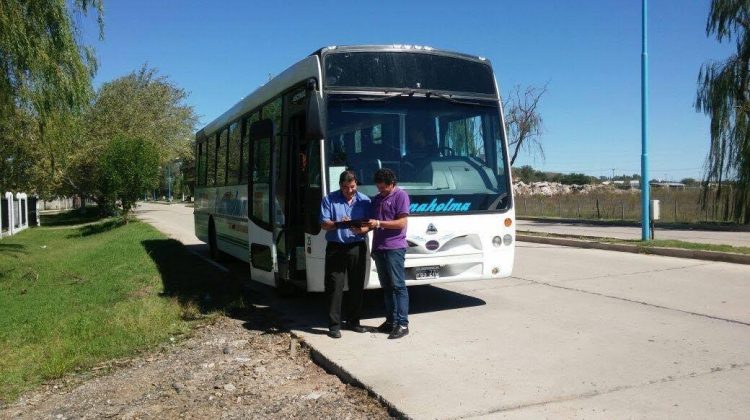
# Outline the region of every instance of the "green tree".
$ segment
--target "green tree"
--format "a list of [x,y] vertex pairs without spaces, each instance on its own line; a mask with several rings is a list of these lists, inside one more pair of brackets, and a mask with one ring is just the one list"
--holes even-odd
[[154,148],[158,164],[162,166],[179,158],[191,157],[192,153],[191,141],[197,117],[192,107],[186,104],[187,93],[154,70],[144,66],[138,71],[104,84],[96,94],[92,104],[85,114],[84,134],[85,146],[77,149],[70,159],[74,162],[68,174],[67,183],[73,191],[91,198],[106,212],[111,205],[111,196],[96,179],[108,176],[100,172],[99,157],[114,139],[122,137],[139,139],[150,143]]
[[518,168],[513,168],[513,173],[516,179],[524,182],[529,183],[535,181],[535,170],[529,165],[525,165]]
[[573,184],[582,185],[594,183],[592,181],[592,177],[581,173],[571,173],[569,174],[561,175],[559,182],[563,184],[571,185]]
[[101,37],[103,31],[102,0],[40,0],[34,1],[0,0],[0,92],[0,162],[0,177],[14,188],[47,191],[54,189],[55,180],[60,180],[57,165],[60,147],[57,143],[61,122],[67,119],[66,115],[78,113],[88,102],[91,92],[91,79],[96,69],[96,62],[93,49],[80,43],[81,34],[77,22],[93,8],[96,12]]
[[691,187],[697,186],[700,184],[699,183],[696,179],[692,178],[685,178],[680,181],[680,182],[686,186]]
[[158,185],[159,173],[159,164],[158,151],[153,142],[143,139],[121,136],[116,137],[106,145],[100,160],[97,179],[99,186],[99,190],[107,205],[113,207],[115,202],[119,199],[122,209],[122,215],[126,222],[137,200],[142,197],[144,192]]
[[[712,0],[706,27],[707,37],[715,36],[719,42],[734,41],[737,51],[724,61],[706,63],[701,68],[698,79],[698,88],[695,106],[697,111],[706,113],[710,118],[710,145],[703,194],[703,203],[706,207],[710,199],[715,206],[722,200],[731,200],[731,205],[727,206],[725,217],[746,224],[750,223],[750,35],[748,31],[750,24],[750,2],[746,0]],[[709,182],[718,184],[716,194],[712,194],[708,187]],[[732,185],[727,189],[727,180]]]
[[143,66],[140,70],[102,85],[96,95],[94,103],[88,115],[88,134],[95,140],[107,140],[122,135],[139,138],[152,142],[157,148],[161,163],[192,154],[191,142],[198,119],[192,106],[186,104],[187,92],[174,84],[165,76],[159,75],[157,69]]

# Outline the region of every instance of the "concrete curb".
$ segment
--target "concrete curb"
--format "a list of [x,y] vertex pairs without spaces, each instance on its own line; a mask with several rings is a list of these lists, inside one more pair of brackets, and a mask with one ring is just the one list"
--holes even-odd
[[750,265],[750,255],[720,252],[715,251],[693,250],[674,248],[655,247],[613,243],[606,243],[594,241],[568,238],[528,235],[526,234],[517,234],[515,238],[519,241],[573,247],[592,249],[597,249],[623,252],[647,254],[683,258],[694,259]]
[[412,419],[408,415],[401,411],[396,406],[363,382],[358,379],[348,371],[338,364],[326,356],[309,343],[292,331],[289,332],[298,339],[301,344],[309,349],[312,360],[319,366],[328,372],[337,376],[343,382],[362,389],[368,392],[368,394],[378,399],[378,401],[386,407],[390,416],[399,419]]
[[[566,218],[543,217],[527,216],[517,216],[517,220],[551,224],[557,224],[588,225],[599,226],[640,227],[641,223],[637,221],[621,220],[576,219]],[[671,230],[712,231],[719,232],[750,232],[750,226],[727,223],[683,223],[655,222],[656,229]]]

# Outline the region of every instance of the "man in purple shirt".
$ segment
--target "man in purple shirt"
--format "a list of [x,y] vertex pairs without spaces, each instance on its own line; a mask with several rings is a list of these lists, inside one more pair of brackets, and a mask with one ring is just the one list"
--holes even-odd
[[373,218],[369,221],[368,226],[373,232],[372,250],[371,255],[375,261],[381,286],[384,292],[386,312],[386,321],[378,327],[378,331],[390,333],[388,339],[398,339],[408,334],[408,313],[409,299],[405,280],[404,263],[407,246],[406,233],[410,202],[408,194],[403,190],[396,187],[396,177],[390,169],[382,168],[375,172],[374,181],[380,193],[372,199],[372,210]]

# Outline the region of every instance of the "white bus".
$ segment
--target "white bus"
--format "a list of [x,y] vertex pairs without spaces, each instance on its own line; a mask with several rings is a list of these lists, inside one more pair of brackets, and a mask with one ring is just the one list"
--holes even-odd
[[[326,193],[338,189],[339,174],[348,167],[359,177],[359,192],[372,196],[378,193],[372,180],[375,170],[386,167],[395,171],[399,187],[409,192],[411,203],[407,234],[406,285],[509,277],[513,267],[515,244],[515,217],[502,107],[491,64],[483,58],[416,45],[326,47],[318,50],[253,92],[196,134],[196,196],[194,213],[196,236],[210,245],[211,255],[228,254],[248,262],[252,280],[282,288],[296,286],[308,291],[324,291],[325,236],[318,223],[320,200]],[[374,263],[368,261],[366,288],[380,287]]]

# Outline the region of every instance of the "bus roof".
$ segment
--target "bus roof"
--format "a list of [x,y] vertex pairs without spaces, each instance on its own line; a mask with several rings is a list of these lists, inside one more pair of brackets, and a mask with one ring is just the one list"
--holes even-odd
[[321,60],[322,56],[329,53],[378,51],[423,53],[447,56],[485,63],[491,65],[489,60],[484,57],[466,54],[424,46],[404,44],[394,44],[390,45],[363,45],[331,46],[320,48],[305,58],[291,66],[269,81],[244,97],[227,111],[222,114],[196,133],[196,137],[201,137],[205,134],[211,134],[275,97],[293,85],[313,77],[319,80],[322,76],[321,71]]
[[197,133],[197,137],[201,137],[204,134],[210,134],[234,121],[250,111],[270,100],[290,87],[307,79],[312,78],[320,79],[320,72],[319,57],[311,55],[293,65],[266,83],[247,95],[227,111],[211,122]]
[[348,52],[368,52],[383,51],[396,52],[400,51],[405,52],[420,52],[438,55],[448,56],[476,61],[480,61],[490,65],[489,60],[481,56],[471,55],[443,49],[437,49],[432,47],[426,46],[406,44],[392,44],[390,45],[358,45],[330,46],[321,48],[310,54],[320,56],[327,53]]

